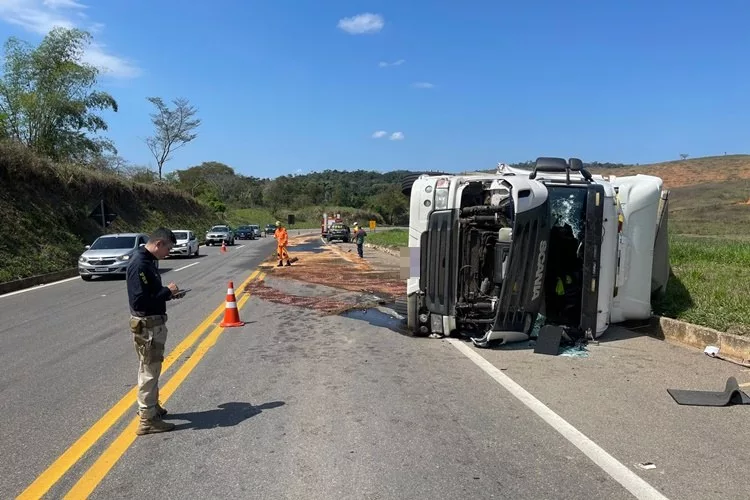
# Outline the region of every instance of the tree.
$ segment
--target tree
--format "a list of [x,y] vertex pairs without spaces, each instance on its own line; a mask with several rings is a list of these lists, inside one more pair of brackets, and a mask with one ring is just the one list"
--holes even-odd
[[82,62],[83,49],[91,40],[90,34],[81,30],[58,27],[50,31],[36,49],[12,36],[7,40],[5,46],[4,75],[0,81],[0,125],[3,137],[17,141],[38,152],[55,160],[74,161],[89,161],[105,152],[117,153],[110,139],[90,136],[108,128],[107,123],[95,112],[110,109],[116,112],[118,108],[116,101],[109,93],[95,90],[99,69]]
[[689,154],[682,153],[679,155],[682,160],[686,160],[689,156]]
[[170,109],[159,96],[146,98],[157,108],[157,112],[150,115],[153,124],[155,128],[155,134],[147,138],[145,142],[157,162],[158,178],[161,179],[164,164],[172,158],[172,153],[197,138],[195,131],[201,123],[200,119],[195,117],[197,110],[194,106],[190,105],[187,99],[181,98],[173,100],[174,109]]
[[132,165],[134,166],[128,166],[123,173],[125,177],[135,182],[149,184],[156,182],[156,176],[152,169],[145,166]]
[[397,224],[403,222],[405,214],[407,214],[409,208],[408,203],[408,199],[403,196],[399,187],[394,185],[384,189],[379,193],[371,198],[369,204],[372,209],[382,215],[389,224]]

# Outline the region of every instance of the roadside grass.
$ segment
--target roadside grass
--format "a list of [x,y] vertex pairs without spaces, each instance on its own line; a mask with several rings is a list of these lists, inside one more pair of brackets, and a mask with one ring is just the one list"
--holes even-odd
[[367,242],[372,244],[395,249],[408,246],[408,231],[403,229],[390,229],[388,230],[383,230],[376,232],[368,231],[367,238]]
[[724,331],[740,334],[750,334],[750,248],[750,240],[743,241],[713,237],[700,237],[672,234],[670,238],[670,256],[672,271],[665,297],[655,300],[654,309],[657,314]]

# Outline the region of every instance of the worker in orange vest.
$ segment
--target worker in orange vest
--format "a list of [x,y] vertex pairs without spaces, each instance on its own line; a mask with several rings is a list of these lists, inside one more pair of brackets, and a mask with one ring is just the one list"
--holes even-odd
[[280,221],[276,221],[276,229],[273,237],[277,240],[277,253],[279,260],[277,267],[282,267],[283,263],[283,260],[286,260],[286,266],[291,266],[289,259],[289,255],[287,250],[288,242],[288,234],[286,229],[282,225]]

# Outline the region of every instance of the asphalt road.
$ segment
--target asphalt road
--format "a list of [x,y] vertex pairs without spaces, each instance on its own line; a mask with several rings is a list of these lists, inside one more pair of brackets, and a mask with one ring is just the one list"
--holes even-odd
[[[728,375],[742,376],[738,368],[655,340],[624,336],[591,348],[590,358],[552,358],[518,350],[479,350],[451,340],[414,339],[401,334],[377,317],[320,316],[309,310],[238,295],[245,328],[215,328],[229,279],[238,288],[273,250],[273,239],[260,239],[220,254],[216,248],[201,249],[205,257],[162,262],[163,279],[194,290],[185,299],[170,303],[168,354],[185,339],[196,339],[164,374],[161,386],[176,432],[134,438],[135,400],[119,401],[134,387],[137,363],[127,327],[126,292],[122,280],[84,282],[76,280],[0,298],[0,361],[4,368],[0,384],[0,498],[12,498],[33,484],[30,493],[47,492],[48,497],[131,498],[144,495],[157,498],[448,498],[569,499],[592,498],[679,498],[747,498],[741,475],[746,475],[748,431],[743,428],[747,407],[711,409],[676,406],[665,394],[663,380],[677,388],[718,389]],[[583,433],[579,436],[550,416],[539,418],[545,407]],[[75,443],[94,428],[101,430],[101,439]],[[305,293],[326,296],[330,289],[305,286]],[[655,470],[637,470],[636,462],[654,461]],[[524,387],[530,398],[506,381],[506,377]]]

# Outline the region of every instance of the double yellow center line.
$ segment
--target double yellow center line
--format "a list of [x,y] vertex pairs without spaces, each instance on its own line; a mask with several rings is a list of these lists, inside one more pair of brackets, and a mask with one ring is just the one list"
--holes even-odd
[[[21,499],[37,499],[46,494],[82,456],[133,406],[137,392],[137,385],[127,393],[16,498]],[[97,486],[136,438],[135,432],[139,419],[135,418],[84,474],[68,493],[65,498],[86,498]],[[197,347],[193,354],[160,390],[160,399],[165,403],[216,342],[225,328],[216,326]],[[222,303],[197,327],[165,357],[161,372],[166,372],[202,335],[218,318],[226,305]],[[251,295],[244,292],[245,286],[260,275],[261,280],[265,274],[256,269],[238,288],[238,308],[242,308]]]

